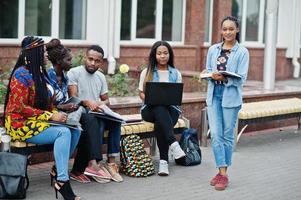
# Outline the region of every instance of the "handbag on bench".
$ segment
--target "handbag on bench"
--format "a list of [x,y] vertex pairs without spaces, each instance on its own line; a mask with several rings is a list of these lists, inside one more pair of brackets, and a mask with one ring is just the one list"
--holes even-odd
[[27,174],[27,157],[23,155],[14,153],[6,152],[0,152],[0,199],[22,199],[26,198],[26,191],[28,188],[29,184],[29,180]]

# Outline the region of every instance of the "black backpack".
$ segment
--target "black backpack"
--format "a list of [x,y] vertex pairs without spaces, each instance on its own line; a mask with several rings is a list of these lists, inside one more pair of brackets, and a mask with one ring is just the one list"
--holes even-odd
[[185,153],[187,155],[184,157],[179,159],[175,159],[175,161],[178,165],[189,166],[201,164],[202,156],[196,129],[190,128],[189,128],[184,130],[181,137],[180,142],[179,142],[181,147]]
[[27,174],[27,158],[26,156],[14,153],[4,152],[0,152],[0,199],[22,199],[26,198],[26,190],[28,189],[29,183],[28,177]]

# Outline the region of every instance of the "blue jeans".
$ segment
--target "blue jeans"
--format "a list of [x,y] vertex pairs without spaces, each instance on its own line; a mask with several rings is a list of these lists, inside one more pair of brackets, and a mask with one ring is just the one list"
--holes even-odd
[[211,137],[211,142],[217,168],[223,167],[227,167],[231,165],[234,141],[234,130],[237,119],[238,113],[241,107],[241,106],[230,108],[222,107],[222,101],[223,95],[224,85],[220,84],[216,84],[214,89],[213,100],[212,105],[207,108],[208,117]]
[[66,127],[62,126],[50,126],[50,127],[46,129],[37,135],[32,137],[28,139],[25,141],[30,143],[37,144],[54,144],[54,150],[53,148],[54,155],[57,171],[57,180],[61,181],[65,181],[69,180],[68,169],[68,162],[70,157],[73,153],[75,149],[79,139],[80,135],[80,131],[77,129],[70,129]]

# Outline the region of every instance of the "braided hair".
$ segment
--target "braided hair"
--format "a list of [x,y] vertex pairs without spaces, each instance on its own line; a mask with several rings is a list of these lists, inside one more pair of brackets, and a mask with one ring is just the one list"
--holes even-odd
[[[224,21],[229,20],[234,22],[237,28],[239,28],[239,22],[237,18],[233,16],[228,16],[224,18],[221,23],[221,27],[223,25]],[[240,32],[237,32],[236,37],[237,42],[239,43],[240,41]],[[224,40],[224,38],[221,39]]]
[[5,98],[4,113],[8,102],[9,95],[11,91],[10,86],[11,80],[13,76],[15,71],[19,68],[23,66],[27,69],[32,76],[34,82],[35,90],[35,98],[34,107],[42,110],[46,110],[49,106],[50,102],[48,96],[48,92],[45,78],[49,78],[48,77],[44,64],[44,41],[40,38],[31,36],[27,36],[22,40],[21,47],[21,51],[17,61],[9,78],[9,83],[7,89],[6,100]]
[[70,49],[67,48],[62,45],[59,39],[53,39],[48,43],[46,45],[46,49],[48,54],[48,58],[51,62],[54,65],[58,64],[58,62],[65,58],[70,52]]

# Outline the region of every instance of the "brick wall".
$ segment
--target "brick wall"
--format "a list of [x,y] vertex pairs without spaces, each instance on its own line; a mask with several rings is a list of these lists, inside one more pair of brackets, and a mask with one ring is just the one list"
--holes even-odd
[[[185,45],[180,47],[178,46],[174,47],[175,61],[175,65],[182,71],[200,71],[205,68],[206,58],[208,47],[201,47],[199,48],[195,45]],[[126,63],[130,66],[132,70],[136,70],[140,65],[147,63],[150,46],[131,46],[122,46],[121,51],[120,58],[116,61],[119,63]],[[248,48],[250,53],[250,65],[248,79],[251,80],[263,80],[264,48]],[[292,78],[293,74],[293,68],[292,64],[291,59],[285,57],[286,49],[277,49],[276,72],[276,80],[281,80],[288,79]],[[19,47],[15,46],[0,46],[0,71],[6,71],[14,66],[19,53]],[[79,50],[85,51],[86,47],[70,47],[75,55]],[[106,70],[107,62],[105,62],[104,67],[105,72]],[[195,57],[201,57],[198,59]]]
[[[203,46],[204,41],[205,23],[205,0],[186,0],[185,33],[184,46],[173,46],[175,57],[175,65],[182,71],[200,71],[205,68],[206,56],[208,48]],[[149,52],[151,47],[150,45],[144,46],[122,45],[120,51],[120,57],[117,61],[117,63],[126,63],[130,66],[132,70],[137,70],[138,67],[147,62]],[[215,0],[213,7],[212,42],[215,43],[220,41],[220,24],[223,18],[231,14],[232,0]],[[250,69],[248,79],[251,80],[262,80],[263,76],[264,48],[248,48],[250,52]],[[14,66],[16,60],[19,53],[19,45],[0,45],[0,73]],[[276,74],[276,79],[279,80],[292,78],[293,71],[293,67],[290,59],[285,58],[285,49],[277,49]],[[71,46],[67,46],[71,48],[74,54],[80,50],[86,51],[87,46],[83,45],[73,45]],[[105,72],[107,68],[106,61],[103,68]]]

